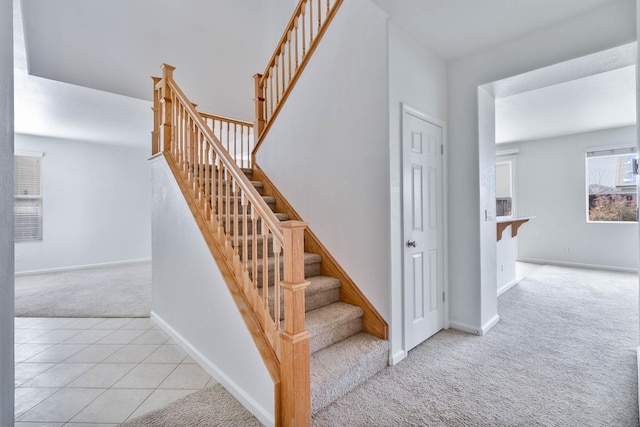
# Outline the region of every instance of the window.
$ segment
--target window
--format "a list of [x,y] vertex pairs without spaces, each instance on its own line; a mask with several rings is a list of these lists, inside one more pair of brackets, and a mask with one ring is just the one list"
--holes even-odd
[[15,161],[14,178],[14,238],[15,242],[34,241],[42,240],[42,203],[41,156],[25,155],[16,155],[14,159]]
[[589,222],[637,222],[637,175],[633,173],[637,157],[635,148],[631,148],[613,149],[587,152],[586,165],[587,189],[588,198],[587,205]]
[[515,188],[515,177],[514,173],[515,169],[515,158],[507,158],[499,157],[496,161],[496,216],[500,217],[505,216],[511,216],[515,215]]

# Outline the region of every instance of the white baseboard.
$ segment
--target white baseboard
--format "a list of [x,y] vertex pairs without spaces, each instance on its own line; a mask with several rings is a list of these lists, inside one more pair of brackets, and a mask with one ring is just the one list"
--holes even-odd
[[80,265],[46,269],[16,272],[14,276],[22,276],[40,274],[58,272],[71,271],[91,268],[98,267],[104,267],[111,266],[132,264],[150,262],[151,258],[146,259],[128,260],[94,264]]
[[604,270],[625,272],[638,273],[638,268],[619,267],[593,264],[568,262],[562,261],[549,260],[530,258],[518,258],[517,261],[522,262],[538,264],[545,264],[561,266],[581,268]]
[[475,335],[480,335],[480,330],[473,326],[460,322],[455,321],[450,319],[449,326],[452,330],[453,329],[459,330],[465,332]]
[[514,279],[500,288],[498,289],[497,294],[498,297],[505,293],[506,292],[519,283],[520,280],[518,279]]
[[150,316],[151,320],[157,324],[217,381],[228,391],[261,422],[267,426],[273,426],[275,423],[273,415],[251,397],[249,394],[230,378],[219,368],[199,351],[179,333],[152,310]]
[[[638,376],[638,385],[640,390],[640,346],[638,347],[637,348],[637,358]],[[640,412],[640,398],[639,396],[638,404],[639,414]]]
[[489,331],[492,328],[498,323],[500,318],[498,314],[496,314],[487,322],[483,325],[481,331],[481,335],[486,335]]
[[395,365],[397,364],[406,358],[407,354],[404,350],[401,350],[390,356],[389,363],[391,365]]
[[469,333],[474,335],[481,336],[485,335],[489,330],[499,322],[499,316],[497,314],[493,317],[480,328],[475,327],[461,322],[454,321],[450,321],[450,328],[458,330]]

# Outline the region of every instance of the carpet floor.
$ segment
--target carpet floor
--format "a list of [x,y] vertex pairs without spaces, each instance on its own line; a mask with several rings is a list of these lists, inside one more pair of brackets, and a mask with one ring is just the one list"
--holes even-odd
[[19,276],[15,277],[15,312],[17,317],[149,317],[151,305],[151,262],[98,267],[68,271]]
[[[636,350],[638,343],[638,275],[632,274],[549,266],[543,266],[499,298],[500,322],[485,337],[477,337],[453,330],[443,330],[411,351],[404,361],[381,372],[363,385],[313,416],[314,426],[638,426],[638,404]],[[132,426],[196,426],[251,425],[257,421],[241,408],[228,393],[218,390],[197,393],[127,425]],[[238,422],[219,415],[237,409]],[[197,411],[190,411],[193,401],[198,402]]]

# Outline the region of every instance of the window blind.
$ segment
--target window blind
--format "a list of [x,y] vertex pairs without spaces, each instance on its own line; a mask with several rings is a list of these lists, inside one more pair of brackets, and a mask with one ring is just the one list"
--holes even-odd
[[42,157],[17,155],[14,158],[14,194],[15,198],[14,203],[14,239],[16,242],[27,241],[42,240],[42,180],[41,165]]

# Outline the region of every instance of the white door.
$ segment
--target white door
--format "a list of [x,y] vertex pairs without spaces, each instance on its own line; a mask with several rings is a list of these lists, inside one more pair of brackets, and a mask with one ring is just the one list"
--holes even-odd
[[422,114],[404,106],[402,135],[403,147],[403,196],[404,218],[404,294],[405,346],[407,351],[421,343],[444,327],[443,244],[443,182],[442,175],[443,143],[443,132],[441,127],[428,121]]

